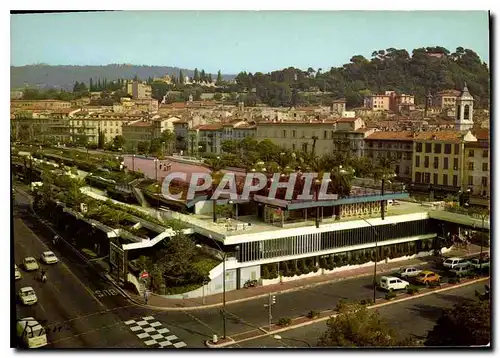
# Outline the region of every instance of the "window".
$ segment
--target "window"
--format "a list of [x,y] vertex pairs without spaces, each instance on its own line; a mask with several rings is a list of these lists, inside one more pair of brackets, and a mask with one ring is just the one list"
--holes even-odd
[[427,153],[431,153],[432,151],[432,143],[426,143],[425,146],[425,152]]
[[296,136],[296,131],[294,130],[292,130],[292,137],[295,138]]
[[474,164],[475,163],[472,162],[468,163],[468,169],[469,171],[473,171],[474,169]]
[[292,146],[292,150],[295,151],[296,147],[295,143],[293,143]]
[[444,147],[444,153],[447,154],[451,154],[451,144],[445,144]]
[[105,127],[104,132],[105,133],[107,133],[107,129]]
[[434,169],[437,169],[439,166],[439,157],[434,157],[434,161],[433,165]]
[[401,152],[397,152],[397,159],[402,159],[402,153]]
[[488,178],[486,177],[482,177],[481,180],[481,185],[483,186],[487,186],[487,184]]
[[429,167],[429,158],[430,157],[426,156],[424,158],[424,167],[427,168]]
[[487,172],[488,170],[488,163],[483,163],[482,166],[482,171],[483,171]]
[[469,152],[468,156],[470,157],[474,157],[474,150],[469,150]]
[[430,184],[430,173],[424,173],[425,178],[425,182],[426,184]]
[[439,154],[441,153],[441,144],[436,143],[434,146],[434,153]]
[[442,185],[446,185],[444,186],[448,185],[448,176],[447,174],[443,174],[443,180]]
[[468,185],[473,185],[473,176],[469,176],[468,179]]
[[283,130],[282,133],[283,138],[286,138],[286,130]]
[[453,170],[458,170],[458,158],[454,158],[453,165]]
[[422,152],[422,143],[416,143],[416,152],[420,152],[418,153]]
[[416,172],[415,175],[415,182],[417,183],[421,183],[421,174],[420,172]]
[[483,158],[487,158],[488,156],[488,150],[483,150],[482,158],[483,156]]
[[457,187],[458,185],[458,177],[459,176],[455,175],[453,177],[453,186]]
[[455,144],[454,147],[454,154],[457,155],[459,154],[459,144]]
[[400,171],[400,166],[398,165],[396,165],[395,170],[396,173],[399,173]]
[[412,153],[410,152],[406,152],[404,158],[404,159],[409,160],[413,159],[412,158]]
[[420,167],[420,158],[421,157],[417,156],[415,158],[415,165],[417,168]]
[[407,166],[404,171],[405,175],[409,175],[410,171],[410,168]]
[[438,175],[439,174],[435,173],[433,175],[433,184],[438,184]]
[[443,167],[446,171],[447,170],[449,165],[448,159],[449,158],[445,157],[443,162]]

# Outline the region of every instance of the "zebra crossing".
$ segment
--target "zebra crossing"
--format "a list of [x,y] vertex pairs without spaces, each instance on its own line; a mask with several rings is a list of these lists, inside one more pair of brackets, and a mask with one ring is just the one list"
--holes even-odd
[[140,339],[150,348],[180,348],[187,347],[186,343],[180,340],[177,336],[172,334],[168,328],[162,326],[162,323],[158,321],[152,316],[146,316],[148,317],[143,317],[137,320],[131,320],[124,322],[136,336]]

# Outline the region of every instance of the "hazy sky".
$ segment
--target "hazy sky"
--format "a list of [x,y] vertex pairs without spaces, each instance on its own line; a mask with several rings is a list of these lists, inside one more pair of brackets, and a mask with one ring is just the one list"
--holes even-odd
[[422,11],[376,12],[372,11],[286,12],[212,12],[124,11],[122,12],[19,15],[11,15],[11,65],[17,66],[38,63],[58,65],[99,65],[117,63],[174,66],[192,69],[197,68],[214,73],[219,69],[228,75],[243,71],[259,71],[266,72],[292,66],[304,69],[311,67],[324,69],[345,64],[354,55],[359,54],[369,58],[373,51],[392,47],[410,50],[414,48],[439,45],[453,51],[459,46],[476,51],[483,61],[489,63],[489,36],[488,13],[477,11]]

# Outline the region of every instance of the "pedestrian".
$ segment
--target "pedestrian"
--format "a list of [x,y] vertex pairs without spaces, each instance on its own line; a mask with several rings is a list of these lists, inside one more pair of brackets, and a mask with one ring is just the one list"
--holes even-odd
[[144,300],[146,305],[148,304],[149,292],[150,291],[146,289],[144,292]]

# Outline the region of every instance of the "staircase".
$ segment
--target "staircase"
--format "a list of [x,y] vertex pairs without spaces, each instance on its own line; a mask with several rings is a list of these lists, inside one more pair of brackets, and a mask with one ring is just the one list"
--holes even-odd
[[129,186],[136,199],[142,207],[148,207],[150,206],[146,199],[145,199],[141,189],[138,188],[139,184],[145,179],[136,179],[129,183]]

